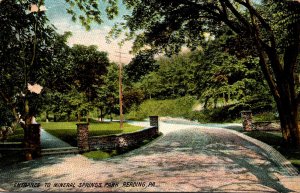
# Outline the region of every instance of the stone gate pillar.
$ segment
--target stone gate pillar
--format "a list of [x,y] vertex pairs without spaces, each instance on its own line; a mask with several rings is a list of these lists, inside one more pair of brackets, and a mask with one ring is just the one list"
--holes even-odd
[[33,158],[40,157],[41,155],[41,133],[40,124],[29,124],[24,130],[24,138],[25,154],[26,160],[32,160]]
[[157,128],[155,131],[157,135],[158,133],[159,125],[159,121],[158,116],[149,116],[150,122],[150,126],[153,126]]
[[250,110],[246,111],[241,111],[241,115],[243,128],[244,131],[252,131],[252,111]]
[[89,150],[89,143],[88,141],[89,137],[89,133],[88,129],[89,123],[80,123],[76,124],[77,126],[77,146],[80,152],[90,151]]

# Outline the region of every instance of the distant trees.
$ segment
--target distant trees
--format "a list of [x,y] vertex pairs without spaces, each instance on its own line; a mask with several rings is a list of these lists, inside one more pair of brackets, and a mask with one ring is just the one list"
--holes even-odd
[[71,71],[73,72],[72,76],[72,80],[77,91],[84,93],[88,104],[85,109],[87,116],[87,122],[88,120],[88,115],[98,97],[97,88],[104,84],[104,76],[107,72],[107,68],[109,64],[109,59],[108,61],[107,53],[98,51],[96,46],[74,45],[71,50],[72,58],[73,56],[74,62],[73,67]]
[[[131,82],[137,82],[142,78],[149,73],[158,69],[158,65],[155,60],[154,57],[154,53],[150,51],[142,51],[137,54],[136,55],[128,65],[124,66],[124,71],[127,79],[129,79],[127,82],[127,84]],[[125,83],[126,83],[126,79],[125,78]]]
[[207,41],[203,42],[203,51],[195,53],[191,56],[201,64],[196,67],[195,75],[198,92],[198,95],[204,103],[204,108],[208,107],[209,103],[215,107],[220,99],[224,105],[235,104],[232,108],[236,106],[240,106],[240,108],[248,108],[253,110],[254,112],[266,110],[271,110],[274,102],[272,98],[268,93],[270,92],[259,67],[259,59],[250,55],[249,53],[249,49],[245,50],[241,50],[239,42],[235,39],[225,30],[223,34],[221,34],[212,41]]
[[263,76],[259,70],[258,59],[250,56],[237,56],[232,53],[227,52],[220,48],[223,46],[218,39],[207,42],[208,45],[200,50],[191,52],[183,53],[169,58],[165,57],[159,58],[156,63],[160,66],[156,72],[150,72],[146,75],[142,77],[140,81],[134,83],[132,89],[138,89],[142,90],[146,98],[168,99],[182,97],[188,95],[197,96],[204,104],[204,108],[215,107],[220,102],[225,106],[231,104],[238,106],[242,105],[246,108],[251,108],[255,111],[271,110],[273,101],[268,93],[269,89],[264,81]]
[[131,15],[126,16],[126,23],[120,26],[129,28],[131,37],[135,37],[135,50],[141,49],[146,47],[161,51],[170,52],[178,52],[183,44],[193,48],[197,47],[200,45],[198,40],[205,39],[204,34],[208,32],[218,36],[219,30],[226,26],[241,39],[245,49],[250,48],[253,57],[258,57],[260,69],[264,76],[276,104],[280,119],[283,136],[286,143],[293,147],[300,147],[300,129],[298,125],[298,109],[300,102],[299,83],[297,79],[299,73],[300,27],[300,5],[299,1],[291,1],[287,0],[283,1],[276,0],[266,1],[242,0],[217,0],[213,1],[209,0],[184,1],[172,0],[142,0],[134,2],[130,0],[122,1],[132,10]]
[[99,117],[102,122],[104,115],[109,115],[109,116],[112,121],[112,114],[116,114],[118,112],[119,106],[119,91],[118,72],[119,68],[118,67],[115,63],[110,63],[107,69],[107,73],[103,76],[103,84],[95,88],[97,93],[97,97],[95,98],[94,105],[100,110]]
[[139,88],[145,92],[146,98],[150,98],[150,99],[154,97],[163,99],[168,98],[176,98],[181,96],[190,95],[194,94],[195,89],[195,85],[194,68],[196,64],[195,61],[190,60],[189,54],[182,54],[177,56],[173,56],[170,58],[162,57],[157,60],[155,65],[159,66],[157,70],[153,72],[148,72],[148,74],[141,78],[141,80],[135,86]]
[[63,87],[54,89],[48,92],[48,103],[46,106],[45,110],[54,114],[56,120],[57,118],[71,120],[71,117],[76,117],[79,122],[84,114],[88,123],[89,121],[89,112],[96,108],[100,109],[102,115],[104,110],[108,110],[107,105],[113,106],[110,95],[112,95],[115,101],[114,91],[111,86],[113,80],[115,83],[118,79],[117,72],[118,74],[118,69],[113,68],[113,64],[110,64],[107,55],[107,53],[98,51],[96,46],[73,45],[75,46],[69,48],[69,52],[65,57],[69,58],[70,65],[62,83]]

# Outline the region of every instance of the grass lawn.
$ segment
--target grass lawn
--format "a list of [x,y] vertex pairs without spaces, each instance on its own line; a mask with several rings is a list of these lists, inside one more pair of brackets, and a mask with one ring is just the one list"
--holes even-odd
[[118,154],[117,153],[116,151],[112,152],[96,151],[92,151],[84,153],[83,154],[84,156],[89,158],[97,160],[102,159],[108,158],[113,156]]
[[259,140],[273,147],[277,150],[284,156],[300,171],[300,149],[293,149],[284,147],[283,142],[283,140],[281,132],[272,132],[256,131],[255,131],[243,133],[251,137]]
[[[41,122],[41,124],[42,128],[51,134],[59,138],[73,146],[77,146],[77,140],[76,142],[77,134],[77,128],[76,123],[78,122]],[[127,133],[139,130],[143,128],[144,127],[135,126],[124,123],[124,127],[122,131],[119,127],[119,123],[117,122],[103,122],[105,123],[97,122],[91,122],[89,125],[89,132],[90,136],[99,136],[117,134],[123,133]]]

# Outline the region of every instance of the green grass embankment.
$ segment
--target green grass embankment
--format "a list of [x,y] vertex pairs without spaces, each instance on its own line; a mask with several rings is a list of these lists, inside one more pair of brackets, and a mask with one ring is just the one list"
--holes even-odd
[[181,98],[175,99],[170,99],[162,100],[150,99],[145,101],[140,105],[137,107],[132,108],[130,112],[126,115],[126,119],[133,120],[142,120],[152,115],[162,116],[179,117],[188,118],[191,112],[192,112],[193,106],[198,103],[197,102],[196,98],[191,96],[186,96]]
[[[77,146],[76,138],[77,136],[77,129],[76,122],[41,122],[41,124],[42,128],[51,134],[57,137],[73,146]],[[124,128],[120,130],[120,124],[117,122],[93,122],[89,124],[89,135],[92,136],[100,136],[116,134],[127,133],[136,131],[142,129],[142,127],[130,125],[126,123],[124,123]]]

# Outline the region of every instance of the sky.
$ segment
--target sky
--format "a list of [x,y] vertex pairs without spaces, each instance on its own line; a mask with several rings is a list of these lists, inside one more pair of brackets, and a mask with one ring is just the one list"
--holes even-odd
[[[100,51],[104,51],[108,53],[109,58],[111,62],[119,62],[119,55],[115,52],[119,52],[120,50],[118,43],[120,39],[116,40],[112,40],[108,45],[105,38],[108,33],[115,22],[122,20],[122,16],[118,16],[115,20],[111,21],[104,17],[103,18],[104,22],[100,25],[98,24],[92,25],[91,31],[86,31],[84,27],[81,26],[79,22],[73,22],[70,15],[66,12],[68,5],[64,0],[45,0],[45,5],[47,10],[46,13],[50,21],[57,29],[60,34],[66,31],[71,31],[73,35],[69,38],[68,43],[71,46],[75,44],[92,45],[96,45]],[[122,55],[121,62],[124,64],[128,64],[133,56],[129,52],[132,46],[132,42],[125,42],[121,49]],[[121,13],[129,13],[122,4],[119,9]]]

